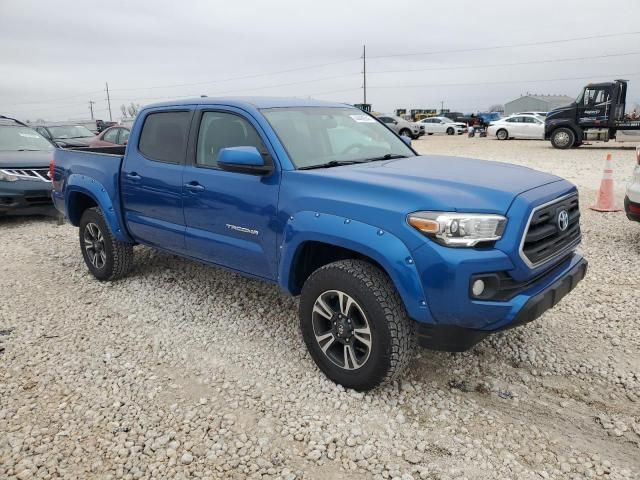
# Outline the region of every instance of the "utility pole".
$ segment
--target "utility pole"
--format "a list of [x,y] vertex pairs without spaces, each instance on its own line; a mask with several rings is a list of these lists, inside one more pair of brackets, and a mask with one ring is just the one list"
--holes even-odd
[[112,113],[111,108],[109,91],[108,82],[106,82],[106,90],[108,105],[110,120],[111,122],[112,120]]
[[363,102],[365,104],[367,104],[367,93],[366,72],[366,45],[363,45],[363,53],[362,57],[363,61],[363,93],[364,91]]
[[89,103],[89,107],[91,114],[91,119],[94,120],[94,113],[93,106],[95,103],[94,101],[90,100]]
[[441,102],[441,112],[439,113],[443,114],[444,110],[443,106],[444,102],[442,100]]

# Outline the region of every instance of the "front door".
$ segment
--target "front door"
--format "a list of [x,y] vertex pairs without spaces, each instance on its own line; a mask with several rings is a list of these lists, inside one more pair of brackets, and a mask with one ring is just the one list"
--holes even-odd
[[605,127],[608,123],[611,105],[610,88],[603,86],[594,86],[592,87],[586,87],[578,105],[578,120],[580,125],[587,127],[595,127],[600,126]]
[[[255,121],[240,110],[229,108],[209,110],[203,108],[197,115],[198,128],[195,152],[184,172],[183,179],[184,186],[183,195],[186,230],[186,246],[190,256],[265,278],[275,279],[277,272],[277,208],[280,174],[271,149],[260,128]],[[254,146],[262,153],[266,163],[273,162],[275,166],[274,172],[267,176],[225,171],[218,167],[217,158],[221,149],[235,146]]]
[[135,239],[143,243],[154,245],[177,252],[184,252],[184,233],[185,227],[183,209],[183,174],[189,128],[193,112],[186,110],[182,106],[182,110],[164,110],[149,113],[144,120],[138,145],[129,145],[121,172],[121,184],[123,204],[127,226]]

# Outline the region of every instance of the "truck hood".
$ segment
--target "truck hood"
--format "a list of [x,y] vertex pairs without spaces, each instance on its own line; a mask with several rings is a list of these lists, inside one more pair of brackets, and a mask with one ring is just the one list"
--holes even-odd
[[531,189],[563,180],[556,176],[520,166],[498,162],[447,156],[418,156],[409,158],[300,172],[324,177],[330,183],[330,177],[336,185],[326,185],[333,191],[327,192],[329,196],[353,198],[353,202],[406,213],[413,210],[461,211],[505,214],[516,196]]
[[0,168],[16,168],[39,167],[48,167],[50,161],[53,155],[53,150],[49,151],[0,151]]

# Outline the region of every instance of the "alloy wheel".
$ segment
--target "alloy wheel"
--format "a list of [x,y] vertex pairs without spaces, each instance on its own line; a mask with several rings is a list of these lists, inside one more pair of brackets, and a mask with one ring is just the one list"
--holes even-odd
[[315,301],[312,313],[312,325],[315,338],[324,355],[333,363],[344,370],[355,370],[361,368],[367,361],[371,353],[372,341],[372,334],[368,320],[362,308],[350,295],[338,290],[329,290],[321,294]]
[[94,223],[87,223],[83,232],[84,247],[91,264],[97,269],[103,269],[107,259],[106,255],[104,237],[98,225]]

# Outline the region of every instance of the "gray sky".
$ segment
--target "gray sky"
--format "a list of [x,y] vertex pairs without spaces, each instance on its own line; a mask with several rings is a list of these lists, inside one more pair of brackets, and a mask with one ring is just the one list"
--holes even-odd
[[[88,100],[95,101],[96,118],[109,119],[104,84],[109,81],[114,121],[120,118],[120,104],[132,102],[145,103],[193,95],[266,95],[311,97],[353,103],[362,101],[361,46],[367,44],[368,100],[378,112],[399,108],[439,108],[441,100],[451,110],[472,111],[514,99],[523,93],[566,94],[574,98],[583,84],[623,77],[631,80],[628,103],[640,102],[640,34],[541,45],[491,49],[487,47],[534,43],[580,37],[640,31],[640,4],[637,0],[601,1],[477,1],[459,0],[455,2],[358,0],[182,1],[68,1],[0,0],[0,113],[26,119],[60,120],[89,118]],[[555,62],[512,65],[521,62]]]

